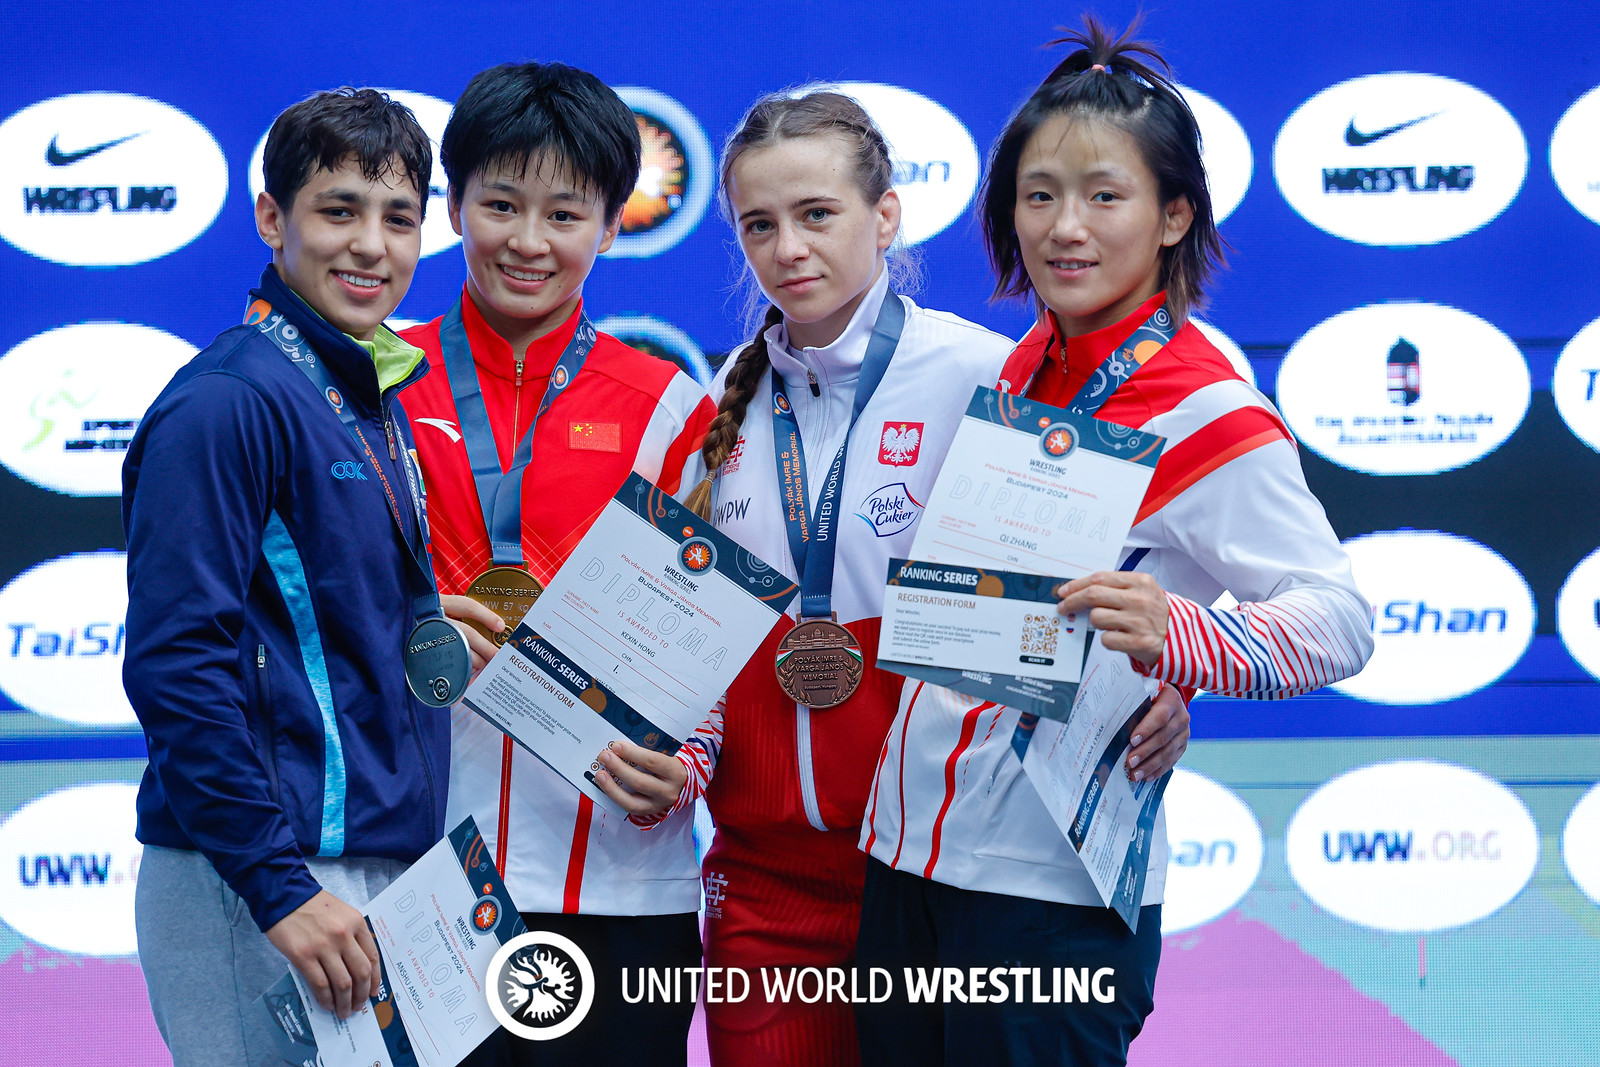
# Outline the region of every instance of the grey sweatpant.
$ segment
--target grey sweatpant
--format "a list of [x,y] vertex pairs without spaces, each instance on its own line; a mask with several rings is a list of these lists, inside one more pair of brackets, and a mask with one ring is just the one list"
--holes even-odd
[[[268,1063],[270,1019],[256,999],[288,970],[289,964],[254,923],[243,900],[224,883],[209,862],[199,852],[145,846],[136,892],[135,913],[139,955],[155,1020],[177,1067],[227,1067]],[[329,893],[360,909],[404,871],[407,865],[397,860],[349,857],[308,859],[309,872]]]

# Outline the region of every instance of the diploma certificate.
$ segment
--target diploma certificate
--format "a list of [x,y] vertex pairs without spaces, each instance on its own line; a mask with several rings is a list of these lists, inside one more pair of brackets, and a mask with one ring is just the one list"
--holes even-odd
[[[986,568],[996,575],[1013,572],[1054,576],[1051,586],[1097,571],[1115,568],[1165,443],[1164,438],[991,389],[977,387],[931,493],[911,551],[918,561]],[[1076,680],[1008,665],[976,668],[953,662],[915,665],[917,678],[1046,718],[1066,720],[1076,697]]]
[[321,1007],[297,970],[292,969],[260,999],[272,1020],[282,1062],[304,1067],[454,1067],[499,1026],[489,1008],[485,977],[496,950],[526,929],[470,816],[368,904],[364,914],[379,949],[383,983],[379,994],[343,1021]]
[[696,728],[774,626],[798,590],[794,582],[729,539],[651,483],[631,474],[502,648],[467,689],[464,705],[493,723],[607,810],[627,815],[593,783],[597,757],[610,741],[627,738],[646,748],[671,754]]

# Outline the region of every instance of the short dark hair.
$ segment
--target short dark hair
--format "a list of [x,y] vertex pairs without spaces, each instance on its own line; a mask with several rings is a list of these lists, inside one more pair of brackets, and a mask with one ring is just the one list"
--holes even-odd
[[289,213],[295,196],[317,170],[333,171],[353,157],[365,178],[375,181],[394,170],[395,160],[416,189],[425,213],[432,170],[432,151],[428,137],[409,108],[375,89],[346,87],[315,93],[282,112],[270,128],[264,154],[264,188],[283,212]]
[[494,167],[504,167],[521,176],[531,157],[539,156],[569,169],[585,188],[597,192],[604,202],[608,221],[614,220],[637,185],[641,162],[641,143],[636,116],[611,88],[591,73],[560,63],[526,63],[495,66],[474,76],[457,101],[441,141],[441,160],[449,181],[451,199],[458,204],[468,181]]
[[1160,280],[1175,318],[1181,320],[1203,302],[1205,284],[1222,259],[1223,242],[1216,228],[1195,117],[1172,81],[1170,66],[1151,44],[1130,39],[1139,26],[1137,18],[1120,37],[1113,38],[1106,26],[1093,16],[1086,16],[1084,30],[1067,32],[1057,43],[1081,46],[1064,59],[1012,117],[994,146],[981,193],[981,220],[986,245],[997,279],[992,298],[1027,297],[1033,288],[1022,260],[1014,221],[1017,173],[1022,153],[1038,129],[1057,114],[1072,114],[1107,122],[1126,132],[1139,145],[1144,161],[1158,181],[1161,201],[1165,204],[1186,196],[1193,210],[1193,220],[1186,234],[1173,246],[1162,249]]

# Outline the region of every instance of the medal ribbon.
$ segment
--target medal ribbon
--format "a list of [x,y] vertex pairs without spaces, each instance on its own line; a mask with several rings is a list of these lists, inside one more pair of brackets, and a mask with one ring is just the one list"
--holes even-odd
[[440,332],[442,355],[449,376],[463,440],[471,463],[481,509],[490,539],[494,565],[524,566],[521,531],[522,477],[532,458],[533,438],[537,423],[559,395],[576,379],[597,339],[597,332],[586,315],[582,313],[572,338],[551,373],[545,393],[513,455],[511,467],[503,472],[463,321],[460,298],[442,320]]
[[[303,372],[341,422],[366,457],[378,479],[390,513],[411,560],[424,579],[429,592],[413,601],[413,618],[417,620],[443,615],[428,554],[425,514],[420,503],[408,452],[401,447],[396,462],[402,465],[412,485],[408,487],[408,501],[417,520],[417,537],[404,522],[397,495],[377,457],[331,375],[294,325],[280,312],[273,310],[262,320],[252,322],[253,314],[246,319],[277,345],[289,361]],[[395,433],[384,412],[386,433]]]
[[772,409],[776,464],[790,550],[801,580],[800,619],[831,619],[831,591],[837,541],[838,507],[851,431],[887,371],[904,327],[905,308],[899,297],[889,290],[875,322],[858,379],[851,419],[844,439],[828,471],[814,515],[808,514],[804,453],[800,430],[780,376],[775,370],[771,373]]
[[[1065,407],[1075,415],[1093,417],[1120,386],[1129,379],[1170,341],[1178,330],[1164,302],[1160,307],[1105,359]],[[1019,395],[1026,395],[1039,370],[1036,365]]]

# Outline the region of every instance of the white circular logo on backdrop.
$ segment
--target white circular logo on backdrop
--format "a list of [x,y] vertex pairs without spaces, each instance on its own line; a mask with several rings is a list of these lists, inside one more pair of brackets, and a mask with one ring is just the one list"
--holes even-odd
[[1557,626],[1562,642],[1573,659],[1588,672],[1600,679],[1600,548],[1577,564],[1565,581],[1557,597]]
[[1258,384],[1253,368],[1243,350],[1219,328],[1209,323],[1196,318],[1188,319],[1209,342],[1221,352],[1241,378],[1254,388]]
[[1493,325],[1467,312],[1437,304],[1399,303],[1367,306],[1340,313],[1313,327],[1289,349],[1279,370],[1276,389],[1279,407],[1298,440],[1330,461],[1353,470],[1380,475],[1430,474],[1469,465],[1496,449],[1521,425],[1531,398],[1531,381],[1526,361],[1515,344]]
[[133,905],[142,847],[135,838],[137,785],[122,783],[98,783],[61,789],[30,801],[0,823],[0,919],[25,937],[59,951],[98,956],[121,956],[137,952]]
[[1595,786],[1584,795],[1569,815],[1562,834],[1562,853],[1569,875],[1578,888],[1594,902],[1600,905],[1600,786]]
[[212,135],[188,114],[159,101],[124,93],[92,92],[60,96],[31,105],[0,123],[0,236],[25,252],[65,265],[116,266],[146,262],[182,248],[208,229],[219,213],[228,191],[228,163]]
[[1574,208],[1591,220],[1600,223],[1600,86],[1584,94],[1567,111],[1554,128],[1549,149],[1550,167],[1557,186]]
[[1234,211],[1245,196],[1253,176],[1253,152],[1247,135],[1241,125],[1231,113],[1210,97],[1188,86],[1182,86],[1179,91],[1193,113],[1200,131],[1202,158],[1211,193],[1214,221],[1219,225]]
[[1570,430],[1590,448],[1600,451],[1600,318],[1581,329],[1565,346],[1553,369],[1551,391],[1558,411]]
[[0,592],[0,687],[15,703],[31,711],[68,722],[98,726],[128,725],[137,722],[123,689],[121,674],[124,655],[127,596],[125,553],[107,551],[64,556],[37,565],[14,577]]
[[656,90],[640,87],[620,87],[614,90],[635,115],[641,142],[641,170],[636,185],[622,209],[618,236],[605,255],[616,258],[647,257],[659,254],[681,242],[700,223],[718,180],[714,157],[704,131],[691,112],[676,100]]
[[676,365],[703,386],[709,386],[716,376],[702,350],[687,334],[671,324],[648,315],[618,315],[605,318],[595,325],[597,329],[614,337],[629,346]]
[[1231,790],[1210,778],[1178,767],[1168,784],[1163,800],[1170,846],[1162,918],[1162,935],[1168,935],[1213,921],[1234,908],[1255,883],[1260,871],[1264,850],[1263,833],[1251,809]]
[[[421,234],[421,257],[427,257],[456,245],[461,239],[453,230],[448,217],[447,179],[440,161],[440,141],[454,105],[429,95],[405,90],[381,89],[391,99],[409,108],[429,139],[433,162],[425,214]],[[270,126],[256,145],[249,165],[249,184],[252,212],[255,201],[264,190],[264,156]]]
[[1533,635],[1536,613],[1533,595],[1521,575],[1500,555],[1478,542],[1452,534],[1429,531],[1397,531],[1370,534],[1345,542],[1357,585],[1373,608],[1374,654],[1361,672],[1332,686],[1350,697],[1387,704],[1428,704],[1458,698],[1494,683],[1521,658]]
[[1528,149],[1517,121],[1492,97],[1465,83],[1437,75],[1417,73],[1385,73],[1351,79],[1319,92],[1290,115],[1278,134],[1273,153],[1274,173],[1284,197],[1308,222],[1340,238],[1375,246],[1421,246],[1451,240],[1480,228],[1498,216],[1516,198],[1527,172]]
[[120,495],[122,462],[141,418],[175,372],[191,359],[197,350],[186,341],[153,327],[130,324],[92,323],[57,328],[25,340],[0,358],[0,461],[17,475],[45,488],[77,496]]
[[975,193],[980,177],[980,160],[975,141],[961,120],[939,103],[916,92],[898,86],[866,82],[847,82],[824,87],[852,97],[866,110],[884,136],[891,153],[894,187],[902,203],[901,242],[907,246],[918,244],[942,232],[962,215]]
[[1528,882],[1537,864],[1540,844],[1536,823],[1520,797],[1501,783],[1472,769],[1442,762],[1409,759],[1358,768],[1329,781],[1307,797],[1289,821],[1285,835],[1286,862],[1293,879],[1313,902],[1339,918],[1376,930],[1400,933],[1423,933],[1454,928],[1486,918],[1513,900]]

